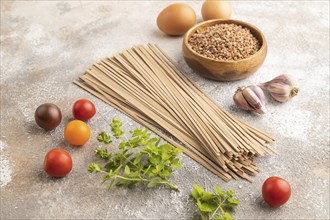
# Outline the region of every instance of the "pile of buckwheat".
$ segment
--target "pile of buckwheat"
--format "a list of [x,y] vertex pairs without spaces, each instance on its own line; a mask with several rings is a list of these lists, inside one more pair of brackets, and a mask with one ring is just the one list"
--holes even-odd
[[192,49],[198,53],[206,57],[224,61],[237,60],[243,59],[248,57],[256,53],[260,48],[260,43],[253,35],[248,28],[244,28],[240,25],[232,24],[218,24],[216,25],[207,27],[202,29],[198,29],[190,38],[188,42]]

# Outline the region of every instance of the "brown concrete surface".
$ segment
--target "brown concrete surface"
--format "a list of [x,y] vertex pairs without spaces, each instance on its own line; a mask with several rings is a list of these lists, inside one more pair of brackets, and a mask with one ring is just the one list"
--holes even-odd
[[[184,63],[181,51],[182,37],[168,37],[159,32],[155,23],[158,13],[171,2],[164,1],[1,1],[1,146],[1,219],[198,219],[197,207],[189,195],[194,182],[210,190],[217,184],[226,189],[234,189],[241,202],[233,216],[239,219],[329,219],[329,1],[233,1],[233,18],[252,23],[261,29],[265,35],[269,46],[268,54],[262,67],[252,76],[242,81],[227,83],[211,81],[201,78]],[[224,182],[185,155],[181,156],[183,167],[172,174],[171,181],[182,189],[178,193],[165,188],[149,189],[138,187],[132,189],[116,188],[108,193],[105,185],[100,184],[101,176],[89,174],[86,170],[89,163],[94,161],[93,150],[99,145],[95,139],[97,132],[107,128],[107,123],[114,117],[122,118],[126,130],[139,126],[134,121],[72,84],[93,62],[136,44],[144,44],[149,42],[156,43],[172,57],[219,103],[228,111],[258,128],[274,136],[277,142],[272,145],[280,155],[256,159],[261,170],[252,183],[243,180]],[[232,96],[237,86],[253,84],[269,80],[281,73],[291,73],[300,87],[299,95],[288,103],[280,104],[270,99],[267,103],[268,113],[263,117],[240,110],[233,105]],[[70,147],[63,139],[63,128],[71,118],[71,107],[74,101],[82,97],[90,99],[97,105],[98,113],[89,123],[93,133],[90,142],[81,148]],[[262,200],[261,187],[264,180],[271,175],[278,175],[288,180],[292,187],[292,198],[281,208],[269,208]],[[57,179],[49,177],[43,170],[43,160],[46,152],[55,147],[61,147],[73,154],[74,166],[72,172],[65,178]],[[34,121],[34,110],[45,101],[54,103],[62,109],[63,121],[55,131],[45,132],[37,127]],[[195,9],[199,22],[201,1],[189,1],[190,5]]]

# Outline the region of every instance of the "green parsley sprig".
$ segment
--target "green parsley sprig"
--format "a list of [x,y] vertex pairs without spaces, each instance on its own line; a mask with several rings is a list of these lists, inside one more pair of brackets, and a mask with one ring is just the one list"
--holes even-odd
[[238,199],[234,198],[234,191],[232,190],[226,191],[222,191],[219,186],[216,186],[215,189],[217,193],[215,194],[206,191],[202,188],[196,184],[194,184],[194,188],[191,193],[193,197],[197,202],[197,204],[202,220],[209,220],[213,219],[220,220],[235,220],[228,211],[232,211],[240,203]]
[[[118,153],[110,153],[106,147],[100,147],[95,150],[95,155],[104,161],[104,165],[97,163],[91,163],[88,168],[89,172],[102,173],[105,175],[102,182],[111,181],[108,187],[109,191],[114,185],[131,187],[139,183],[147,183],[147,187],[154,187],[161,184],[166,185],[177,191],[178,187],[172,184],[168,179],[174,168],[180,168],[181,165],[177,157],[183,150],[175,147],[167,143],[160,145],[160,138],[150,137],[151,133],[146,129],[142,129],[138,128],[131,131],[131,139],[122,141],[118,144]],[[122,122],[118,119],[114,118],[110,126],[113,135],[116,139],[120,139],[124,132],[122,129]],[[112,144],[111,135],[102,130],[97,137],[98,141],[107,145]]]

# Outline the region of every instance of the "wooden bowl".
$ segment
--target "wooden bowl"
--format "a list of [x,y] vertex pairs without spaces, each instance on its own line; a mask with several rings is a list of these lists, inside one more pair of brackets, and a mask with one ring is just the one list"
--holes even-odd
[[[213,20],[202,22],[198,24],[193,27],[185,34],[183,42],[183,55],[186,62],[190,67],[198,72],[203,77],[215,80],[224,81],[233,81],[243,79],[249,76],[255,72],[262,64],[266,56],[267,52],[267,45],[266,40],[264,36],[260,30],[256,27],[248,23],[236,20],[224,20],[216,19],[218,20]],[[189,38],[195,33],[197,29],[201,29],[218,24],[223,24],[223,23],[240,25],[249,29],[254,36],[258,39],[262,47],[253,55],[243,59],[234,61],[222,61],[211,58],[206,57],[194,51],[188,43]]]

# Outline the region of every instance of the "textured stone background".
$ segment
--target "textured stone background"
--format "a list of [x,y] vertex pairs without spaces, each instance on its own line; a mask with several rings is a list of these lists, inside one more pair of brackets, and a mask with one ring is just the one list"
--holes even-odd
[[[1,154],[1,219],[96,219],[198,219],[197,208],[189,196],[193,183],[197,183],[210,190],[218,183],[223,189],[235,189],[241,203],[234,216],[239,219],[329,219],[329,1],[232,1],[234,11],[232,18],[246,21],[258,26],[264,33],[270,46],[264,65],[252,76],[239,82],[226,83],[211,81],[201,78],[186,66],[181,53],[182,37],[168,37],[159,32],[155,24],[158,13],[171,2],[161,1],[130,1],[124,2],[104,1],[1,1]],[[112,117],[119,117],[124,121],[126,130],[138,126],[134,121],[72,84],[93,62],[135,44],[157,43],[172,57],[215,99],[227,110],[260,129],[274,136],[277,140],[273,147],[281,153],[277,156],[260,158],[256,161],[262,171],[251,184],[243,180],[226,183],[186,156],[181,156],[183,168],[174,173],[171,180],[181,188],[179,193],[166,188],[145,190],[142,186],[132,189],[117,188],[110,192],[106,192],[106,185],[99,184],[102,177],[86,173],[87,165],[94,160],[93,151],[98,145],[95,138],[97,132],[106,128]],[[300,95],[284,105],[268,100],[268,113],[263,117],[242,111],[233,106],[232,96],[237,86],[252,84],[269,80],[281,73],[291,73],[300,87]],[[89,122],[94,135],[87,145],[80,148],[72,148],[63,141],[63,127],[71,118],[71,107],[74,101],[80,97],[90,98],[96,105],[99,113]],[[260,193],[263,180],[272,175],[278,175],[288,179],[292,187],[292,197],[285,206],[274,209],[264,204]],[[43,172],[43,159],[46,152],[55,147],[61,147],[71,152],[75,166],[68,177],[58,179],[51,178]],[[45,102],[52,102],[61,107],[64,118],[61,124],[55,131],[45,132],[38,128],[33,120],[36,107]],[[190,5],[196,10],[199,22],[201,1],[191,1]]]

